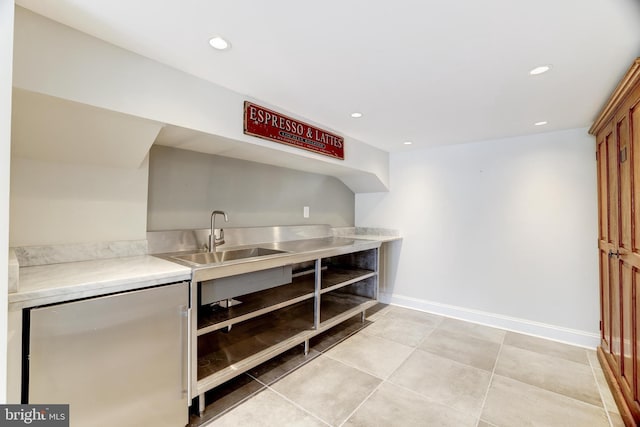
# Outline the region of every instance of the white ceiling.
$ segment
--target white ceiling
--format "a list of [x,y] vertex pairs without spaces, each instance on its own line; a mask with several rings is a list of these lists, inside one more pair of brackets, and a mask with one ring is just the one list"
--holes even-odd
[[[16,0],[18,5],[124,48],[244,94],[260,99],[367,143],[391,151],[497,138],[589,126],[632,60],[640,54],[640,2],[636,0],[546,0],[526,1],[504,0],[394,0],[329,0],[313,2],[290,0],[208,0]],[[232,43],[232,50],[220,53],[208,46],[209,37],[220,33]],[[534,78],[527,71],[541,64],[553,64],[552,72]],[[348,115],[357,110],[365,115],[355,120]],[[546,119],[548,125],[536,128],[532,123]],[[415,143],[409,147],[402,144],[407,139]]]

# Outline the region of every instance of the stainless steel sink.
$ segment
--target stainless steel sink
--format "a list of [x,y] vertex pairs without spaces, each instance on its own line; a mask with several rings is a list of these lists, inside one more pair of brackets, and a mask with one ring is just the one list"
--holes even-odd
[[231,261],[286,253],[287,251],[271,249],[256,247],[258,248],[250,248],[233,250],[229,250],[213,252],[202,252],[187,254],[172,256],[172,258],[184,261],[196,265],[205,265],[221,263]]

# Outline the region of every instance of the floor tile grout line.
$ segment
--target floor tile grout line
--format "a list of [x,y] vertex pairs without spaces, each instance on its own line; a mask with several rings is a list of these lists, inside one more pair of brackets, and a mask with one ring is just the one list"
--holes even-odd
[[[260,384],[261,384],[265,387],[267,387],[270,385],[261,380],[257,377],[254,376],[248,372],[245,373],[245,374]],[[272,383],[278,381],[283,376],[279,377],[275,380],[270,383]],[[287,374],[293,371],[290,371],[285,374]],[[284,374],[283,375],[284,377]]]
[[[385,380],[379,377],[368,372],[363,371],[352,366],[339,360],[337,360],[324,353],[323,352],[308,363],[315,361],[321,357],[325,357],[343,365],[350,368],[355,369],[372,377],[380,380],[380,382],[375,389],[377,389]],[[312,415],[316,418],[321,420],[324,423],[331,426],[327,421],[323,420],[316,415],[311,412],[290,399],[280,393],[276,390],[271,387],[271,385],[267,385],[266,388],[273,391],[282,397],[296,406],[302,409],[306,412]],[[270,384],[275,384],[275,381]]]
[[362,327],[350,333],[336,342],[330,345],[330,346],[323,350],[317,350],[320,354],[324,354],[330,350],[343,342],[354,335],[366,329],[366,327]]
[[514,381],[527,386],[532,387],[545,392],[551,393],[558,396],[571,400],[580,404],[587,405],[594,408],[604,410],[604,408],[582,400],[551,390],[546,389],[535,385],[531,384],[500,374],[495,374],[512,381]]
[[457,365],[460,365],[466,368],[472,368],[472,369],[486,373],[491,373],[491,371],[487,369],[480,368],[458,360],[449,357],[445,355],[435,353],[429,350],[416,347],[415,350],[419,351],[428,355],[451,362]]
[[[387,305],[387,307],[385,307],[375,312],[376,313],[371,314],[371,316],[386,317],[386,316],[391,309],[391,305]],[[376,319],[371,320],[369,316],[365,317],[373,322]]]
[[[465,361],[458,360],[438,352],[437,350],[431,349],[421,348],[422,344],[426,341],[426,337],[416,349],[437,357],[442,358],[455,362],[459,364],[486,372],[491,372],[490,370],[468,363]],[[487,343],[494,344],[499,344],[499,352],[503,344],[481,339],[479,340]],[[471,335],[467,335],[468,338]],[[495,367],[495,361],[494,364]]]
[[440,326],[445,318],[444,316],[438,314],[412,309],[405,307],[391,304],[388,306],[392,307],[387,313],[386,317],[391,321],[396,320],[403,320],[421,325],[425,324],[419,320],[415,320],[412,318],[402,317],[402,315],[395,319],[393,317],[389,318],[388,313],[391,313],[393,311],[393,307],[395,307],[408,310],[418,311],[421,313],[427,314],[430,317],[436,317],[437,321],[435,325],[432,326],[430,325],[424,336],[420,340],[414,347],[417,348]]
[[[594,376],[593,372],[593,368],[590,363],[587,365],[559,357],[541,353],[513,346],[509,344],[502,344],[518,350],[534,354],[539,356],[561,360],[566,363],[570,363],[576,366],[583,367],[587,367],[593,378],[600,397],[603,404],[603,408],[597,405],[575,397],[556,391],[549,389],[517,379],[507,375],[500,375],[511,380],[542,390],[570,399],[574,401],[589,405],[595,408],[604,409],[604,400],[603,402],[597,380]],[[500,351],[502,353],[502,347]]]
[[386,382],[405,364],[418,349],[417,347],[412,349],[412,350],[402,362],[397,366],[395,370],[393,370],[384,380],[383,378],[383,382]]
[[[405,344],[399,343],[407,347],[411,347],[412,351],[407,356],[398,367],[385,378],[381,379],[381,381],[371,392],[345,419],[338,427],[341,427],[357,412],[384,383],[388,383],[408,391],[411,393],[433,402],[438,403],[412,390],[397,385],[388,380],[397,372],[415,352],[419,350],[418,347],[437,327],[437,325],[429,330],[416,346],[408,346]],[[371,373],[367,372],[336,359],[331,358],[331,356],[327,355],[331,359],[343,364],[354,368],[371,375]],[[378,338],[387,340],[396,343],[396,341],[385,338],[375,336]],[[444,406],[453,409],[447,405],[442,405]],[[375,374],[374,377],[378,378]],[[392,321],[395,319],[389,319]]]
[[486,403],[495,375],[495,373],[502,350],[504,346],[504,342],[506,338],[506,332],[501,339],[500,345],[494,364],[491,374],[490,378],[480,409],[477,425],[479,425],[482,418],[482,414],[483,414]]
[[382,380],[363,400],[344,420],[340,423],[338,427],[341,427],[356,413],[364,404],[381,386],[385,381],[386,380]]
[[[377,375],[357,367],[351,365],[341,360],[336,359],[327,354],[323,354],[323,356],[333,361],[341,364],[349,368],[354,369],[360,372],[370,376],[381,381],[385,381],[385,379]],[[412,354],[414,352],[412,352],[408,354]],[[401,365],[405,363],[403,361]]]
[[[380,334],[369,332],[367,331],[368,327],[361,330],[364,335],[387,339],[387,340],[410,347],[417,347],[438,327],[427,327],[424,332],[424,336],[420,337],[418,341],[415,345],[413,344],[408,344],[404,342],[390,338]],[[423,324],[418,322],[411,321],[409,322],[414,323],[417,325],[423,326]],[[395,319],[389,319],[392,321]],[[374,323],[376,321],[371,321]]]
[[286,376],[305,365],[311,362],[321,355],[322,353],[318,351],[318,356],[305,361],[289,370],[272,381],[268,383],[265,382],[256,377],[249,372],[245,372],[244,374],[262,386],[261,388],[251,393],[213,417],[205,424],[200,425],[199,427],[205,427],[215,420],[221,417],[256,395],[260,392],[266,389],[270,388],[270,385],[274,384]]
[[419,349],[422,344],[429,338],[438,327],[439,326],[435,326],[435,327],[429,330],[414,348]]
[[217,420],[231,411],[238,407],[242,404],[254,397],[260,392],[264,391],[268,387],[260,382],[260,384],[263,384],[263,387],[251,393],[240,400],[234,404],[227,408],[226,408],[218,414],[213,417],[204,424],[200,424],[199,427],[206,427],[213,423],[216,419]]
[[405,387],[396,384],[389,380],[395,372],[397,372],[415,352],[419,350],[417,347],[412,347],[412,350],[401,364],[389,375],[385,378],[381,378],[371,373],[350,365],[342,361],[335,359],[328,355],[325,356],[335,361],[344,365],[358,370],[381,380],[381,381],[367,397],[356,407],[340,425],[341,426],[349,420],[362,405],[385,383],[393,384],[393,385],[427,400],[441,405],[458,412],[460,411],[447,405],[437,402],[430,398]]
[[297,365],[288,370],[269,382],[268,383],[259,379],[259,378],[253,375],[248,371],[245,374],[259,383],[264,385],[266,387],[279,381],[290,374],[301,368],[307,364],[311,362],[324,353],[315,350],[311,350],[308,352],[314,351],[319,354],[302,361]]
[[374,377],[384,381],[391,377],[406,361],[414,352],[417,348],[403,344],[398,343],[392,340],[387,339],[382,337],[373,336],[373,338],[379,339],[391,342],[391,343],[398,344],[411,349],[407,356],[390,374],[385,377],[383,377],[375,373],[366,370],[358,366],[353,365],[345,361],[339,359],[329,354],[323,354],[332,360],[340,363],[346,366],[350,367]]
[[573,364],[578,369],[586,367],[590,369],[592,368],[590,363],[585,364],[574,360],[567,359],[563,357],[537,351],[509,344],[502,344],[516,350],[523,351],[545,358],[550,359],[555,359],[560,360],[565,363]]
[[333,425],[307,409],[300,405],[283,394],[279,392],[270,386],[266,386],[266,390],[267,389],[273,392],[285,400],[299,409],[313,417],[313,418],[318,420],[324,424],[328,426],[333,427]]
[[[409,355],[405,360],[384,382],[388,383],[403,390],[437,405],[443,406],[453,411],[460,413],[467,413],[457,408],[453,407],[445,403],[436,400],[429,396],[423,394],[419,392],[406,387],[406,386],[393,382],[391,379],[394,373],[398,371],[414,353],[418,351],[428,353],[426,351],[416,347],[413,352],[409,354]],[[455,361],[455,360],[436,355],[433,356],[442,358],[460,364],[464,366],[469,367],[480,370],[481,369]],[[473,416],[479,420],[480,420],[481,412],[479,416]]]
[[[445,403],[438,401],[431,397],[406,387],[400,384],[395,383],[389,379],[383,382],[390,384],[422,399],[426,400],[431,403],[445,407],[452,411],[463,414],[468,414],[468,413],[459,409],[460,408],[455,408]],[[474,416],[474,418],[480,418],[475,416]]]
[[590,360],[589,359],[589,363],[594,380],[596,384],[597,389],[603,405],[603,409],[609,423],[610,427],[613,427],[613,422],[610,415],[607,405],[605,401],[604,396],[597,378],[594,366],[592,365]]

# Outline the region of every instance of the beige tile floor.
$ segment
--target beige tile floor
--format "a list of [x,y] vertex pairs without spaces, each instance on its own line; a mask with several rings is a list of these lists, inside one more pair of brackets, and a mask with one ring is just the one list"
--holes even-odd
[[596,358],[595,351],[399,307],[379,305],[364,324],[355,318],[312,340],[310,353],[305,356],[300,348],[296,348],[212,391],[207,396],[207,409],[203,418],[192,415],[191,426],[459,426],[463,427],[562,426],[624,426]]

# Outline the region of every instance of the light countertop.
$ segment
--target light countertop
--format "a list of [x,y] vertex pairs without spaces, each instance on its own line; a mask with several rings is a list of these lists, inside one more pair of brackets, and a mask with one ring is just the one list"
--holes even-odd
[[45,265],[19,268],[19,291],[8,295],[10,311],[23,308],[124,291],[191,279],[191,268],[148,255]]

